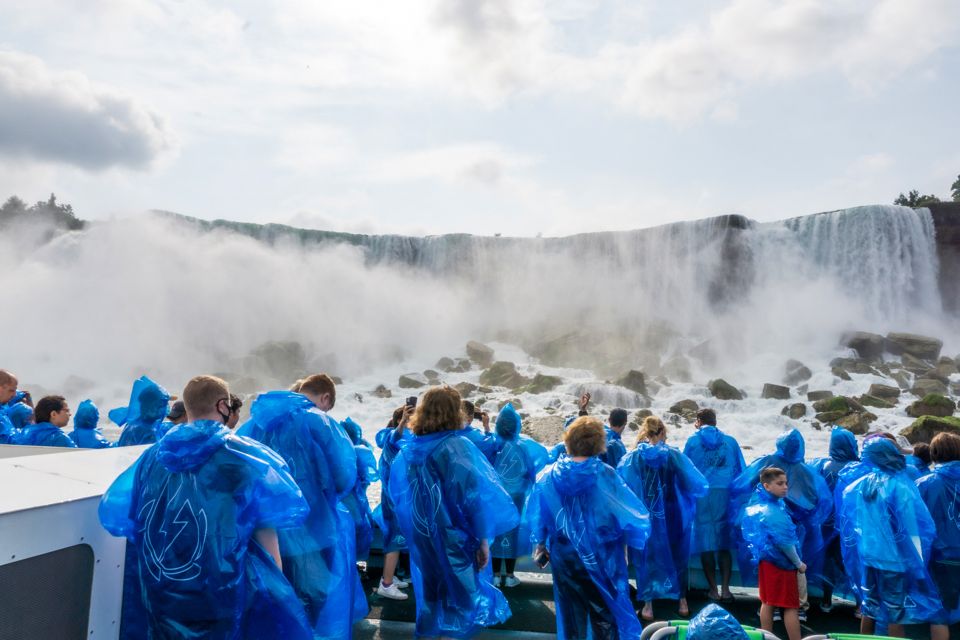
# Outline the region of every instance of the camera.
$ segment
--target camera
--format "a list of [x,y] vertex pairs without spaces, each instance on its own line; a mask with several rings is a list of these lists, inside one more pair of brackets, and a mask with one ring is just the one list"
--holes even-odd
[[412,407],[416,407],[417,403],[417,397],[415,396],[409,396],[406,400],[406,406]]
[[473,418],[476,420],[482,420],[483,415],[481,411],[477,410],[478,411],[474,411]]

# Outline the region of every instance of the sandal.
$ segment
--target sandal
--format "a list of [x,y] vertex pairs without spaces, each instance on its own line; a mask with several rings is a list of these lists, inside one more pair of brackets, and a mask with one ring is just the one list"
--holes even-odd
[[720,598],[720,603],[726,605],[735,604],[736,600],[733,594],[729,594]]
[[678,607],[678,614],[681,618],[685,618],[689,617],[690,613],[688,605],[683,605]]
[[640,617],[645,621],[651,621],[655,620],[651,604],[646,604],[641,611]]

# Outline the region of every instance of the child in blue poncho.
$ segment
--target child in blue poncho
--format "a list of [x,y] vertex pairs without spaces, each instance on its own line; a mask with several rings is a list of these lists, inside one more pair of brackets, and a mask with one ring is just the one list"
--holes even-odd
[[637,448],[622,459],[616,470],[625,483],[644,504],[649,512],[651,528],[651,537],[642,549],[630,548],[630,563],[636,572],[637,588],[637,599],[643,603],[641,616],[646,620],[653,620],[653,600],[659,598],[679,599],[679,614],[684,617],[690,614],[686,599],[690,536],[695,511],[696,499],[708,492],[708,482],[688,458],[677,449],[666,445],[666,426],[657,416],[647,416],[639,431]]
[[62,430],[69,422],[71,415],[70,407],[62,396],[45,396],[38,401],[33,411],[36,422],[14,433],[12,440],[14,444],[25,445],[76,448],[76,444]]
[[751,561],[758,570],[759,596],[762,604],[760,614],[762,629],[772,632],[774,608],[783,609],[783,621],[790,640],[799,640],[801,636],[799,616],[800,594],[798,575],[806,572],[807,566],[800,558],[797,528],[789,514],[784,499],[788,494],[789,488],[786,471],[775,467],[767,467],[761,471],[760,480],[742,515],[742,534],[750,553]]
[[[527,498],[539,472],[547,464],[548,452],[542,445],[521,433],[521,417],[509,402],[501,410],[495,423],[496,437],[496,449],[493,459],[493,465],[500,478],[501,484],[510,495],[517,509],[521,514]],[[516,528],[497,537],[492,546],[493,572],[495,577],[500,575],[501,564],[505,564],[505,573],[501,584],[506,587],[515,587],[521,582],[514,574],[516,558],[530,553],[529,541],[518,537],[518,529]]]
[[493,584],[490,566],[490,541],[518,526],[519,516],[510,495],[501,487],[496,472],[475,446],[457,433],[462,427],[461,398],[455,389],[445,386],[431,388],[422,397],[410,422],[414,437],[400,449],[390,471],[390,490],[402,531],[409,547],[416,599],[416,632],[417,636],[467,638],[482,628],[504,622],[510,615],[510,609],[504,596]]
[[936,526],[906,468],[905,458],[892,441],[882,437],[872,437],[865,442],[858,477],[843,490],[837,518],[841,538],[844,564],[862,611],[861,633],[873,634],[876,620],[888,625],[890,635],[904,637],[903,625],[929,622],[940,612],[941,604],[927,569],[931,546],[936,534]]
[[98,427],[99,411],[94,403],[89,399],[81,402],[74,416],[74,430],[68,435],[79,448],[101,449],[113,446],[111,442],[105,438]]
[[133,385],[128,406],[113,409],[107,414],[112,421],[123,428],[116,446],[131,446],[155,443],[158,438],[158,432],[168,412],[169,394],[164,388],[146,376],[141,376]]
[[250,437],[270,447],[286,461],[310,508],[310,513],[301,527],[283,529],[278,533],[285,574],[304,604],[316,638],[351,638],[353,624],[366,615],[368,609],[356,569],[356,535],[354,523],[347,509],[338,503],[354,488],[357,481],[357,459],[353,444],[340,425],[326,413],[336,404],[336,390],[332,379],[324,373],[307,377],[299,383],[299,392],[275,391],[259,395],[251,407],[251,419],[239,429],[238,434]]
[[376,444],[382,451],[379,463],[379,476],[381,483],[381,501],[374,513],[374,518],[382,532],[384,557],[382,577],[376,590],[377,595],[397,600],[406,600],[409,596],[401,591],[410,585],[395,575],[399,564],[401,552],[406,550],[407,546],[398,519],[396,507],[390,492],[390,475],[392,464],[402,447],[413,438],[406,428],[414,410],[414,406],[406,405],[395,410],[389,424],[376,434]]
[[137,584],[123,587],[127,597],[136,597],[136,602],[124,602],[124,638],[174,638],[188,640],[234,640],[240,638],[277,638],[309,640],[312,636],[302,605],[281,571],[276,529],[298,525],[309,509],[283,461],[265,446],[231,434],[224,424],[228,408],[227,383],[213,376],[198,376],[190,381],[182,393],[190,422],[173,427],[158,445],[148,448],[141,457],[110,486],[101,499],[99,510],[100,522],[111,534],[128,538],[128,576]]
[[[489,431],[489,416],[486,412],[478,411],[473,403],[467,400],[462,400],[462,407],[464,426],[459,433],[473,443],[493,465],[498,448],[497,436]],[[484,430],[478,429],[471,424],[476,418],[480,420]]]
[[950,637],[948,626],[960,622],[960,436],[949,433],[940,433],[934,437],[929,446],[931,461],[936,465],[931,472],[916,482],[921,497],[928,509],[936,525],[936,534],[928,561],[928,569],[938,590],[943,609],[932,619],[931,640],[946,640]]
[[[683,451],[709,482],[709,492],[697,500],[690,553],[700,554],[701,565],[709,587],[708,598],[731,604],[734,599],[729,587],[731,579],[732,565],[731,551],[735,546],[730,536],[727,510],[730,500],[730,485],[746,466],[740,447],[736,440],[718,429],[716,413],[711,409],[700,409],[694,425],[698,431],[687,440]],[[719,585],[715,575],[718,565],[722,576]]]
[[598,458],[606,450],[606,438],[602,423],[594,418],[580,417],[570,425],[564,436],[567,453],[540,476],[530,497],[525,514],[524,529],[536,544],[535,559],[543,567],[548,561],[552,569],[558,638],[563,640],[587,638],[637,640],[642,629],[630,600],[625,548],[642,549],[650,535],[650,524],[647,509],[614,471]]

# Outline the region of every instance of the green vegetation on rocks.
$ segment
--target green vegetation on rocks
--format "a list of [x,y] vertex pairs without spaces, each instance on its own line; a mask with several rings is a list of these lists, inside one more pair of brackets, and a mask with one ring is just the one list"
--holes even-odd
[[563,382],[562,378],[558,376],[553,376],[540,373],[537,373],[529,384],[521,390],[533,394],[537,394],[546,392],[552,390]]
[[956,403],[952,400],[940,394],[928,394],[921,399],[916,401],[909,406],[906,411],[909,416],[917,418],[924,416],[933,416],[942,417],[951,416],[956,410]]
[[913,444],[920,442],[925,442],[929,443],[935,435],[941,432],[945,432],[954,433],[960,435],[960,418],[950,417],[922,416],[915,421],[901,433]]
[[506,361],[497,361],[481,373],[479,381],[481,385],[504,387],[512,389],[517,389],[531,383],[531,379],[520,374],[516,369],[514,363]]
[[858,401],[864,406],[885,409],[895,408],[895,404],[887,400],[868,394],[866,394],[859,397]]

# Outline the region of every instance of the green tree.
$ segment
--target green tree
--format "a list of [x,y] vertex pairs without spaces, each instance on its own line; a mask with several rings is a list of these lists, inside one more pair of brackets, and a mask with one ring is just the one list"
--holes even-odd
[[906,197],[902,192],[895,200],[893,204],[904,206],[915,207],[923,207],[929,204],[942,202],[936,195],[921,195],[918,190],[911,190]]
[[960,176],[959,174],[957,180],[953,182],[951,186],[952,192],[952,200],[955,202],[960,202]]

